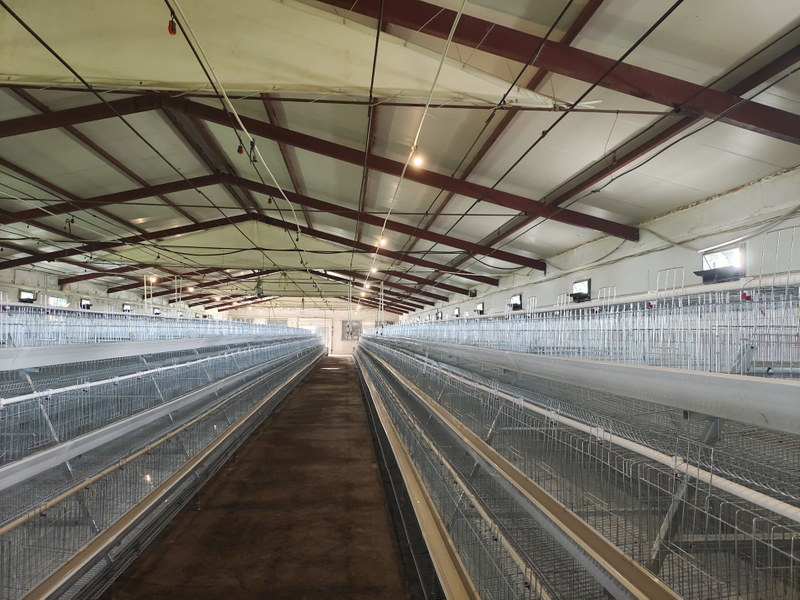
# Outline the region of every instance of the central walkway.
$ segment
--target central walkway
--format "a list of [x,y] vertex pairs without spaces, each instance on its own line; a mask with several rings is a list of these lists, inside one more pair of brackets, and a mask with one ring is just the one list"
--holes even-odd
[[232,459],[201,491],[200,510],[191,502],[145,550],[104,596],[120,600],[170,598],[214,599],[247,598],[274,599],[408,599],[402,568],[352,358],[348,357],[326,357],[240,449],[236,461]]

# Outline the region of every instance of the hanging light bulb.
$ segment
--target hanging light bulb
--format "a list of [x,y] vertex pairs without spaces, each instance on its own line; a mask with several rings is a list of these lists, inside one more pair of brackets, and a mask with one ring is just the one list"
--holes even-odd
[[150,276],[149,279],[150,283],[155,283],[157,281],[157,277],[155,276]]
[[379,243],[381,246],[385,246],[386,244],[386,239],[383,237],[381,237],[379,241]]
[[412,160],[413,165],[417,167],[421,167],[423,165],[424,161],[423,157],[419,154],[415,154]]
[[370,270],[370,273],[374,273],[373,274],[377,272],[377,269],[374,267],[373,266]]
[[219,296],[217,296],[213,299],[217,302],[219,302],[221,299],[221,297]]
[[360,296],[363,297],[365,296],[365,292],[361,291],[363,292],[360,292]]
[[193,286],[189,286],[187,289],[187,291],[191,293],[192,291],[193,293],[195,288]]

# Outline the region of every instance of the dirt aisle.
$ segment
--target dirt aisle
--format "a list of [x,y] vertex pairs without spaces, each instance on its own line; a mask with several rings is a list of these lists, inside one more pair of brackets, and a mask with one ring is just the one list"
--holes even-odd
[[408,599],[399,556],[352,359],[348,357],[327,357],[240,449],[236,462],[230,461],[202,491],[199,511],[190,503],[128,569],[104,597],[119,600],[169,598],[215,599],[244,598],[281,599]]

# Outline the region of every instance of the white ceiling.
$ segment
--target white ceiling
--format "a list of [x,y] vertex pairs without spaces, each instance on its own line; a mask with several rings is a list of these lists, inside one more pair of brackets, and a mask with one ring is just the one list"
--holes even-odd
[[[352,14],[343,21],[326,3],[236,0],[226,7],[206,0],[186,8],[212,65],[218,65],[228,92],[250,94],[233,102],[240,115],[270,121],[258,91],[269,92],[281,127],[358,150],[366,147],[368,126],[366,99],[374,46],[375,20]],[[703,120],[673,139],[688,138],[655,156],[664,146],[634,162],[634,169],[593,194],[581,194],[570,209],[632,226],[800,163],[800,146],[727,124]],[[432,269],[362,252],[308,235],[295,242],[283,228],[250,221],[126,248],[90,256],[96,267],[106,269],[125,262],[157,263],[181,273],[205,266],[241,270],[283,268],[301,285],[264,284],[269,295],[319,295],[304,268],[367,273],[373,265],[428,277]],[[171,92],[193,92],[206,84],[183,39],[166,37],[163,4],[147,0],[125,27],[115,25],[87,46],[79,33],[106,15],[88,11],[89,0],[80,0],[49,14],[18,0],[10,5],[99,88],[118,90],[104,96],[111,101],[131,96],[117,92],[138,77],[163,83]],[[766,6],[746,0],[711,0],[682,4],[625,62],[705,86],[800,23],[800,5],[794,0],[774,0]],[[414,227],[427,222],[449,193],[372,170],[362,199],[363,166],[290,146],[287,155],[302,183],[296,191],[280,145],[256,135],[256,143],[271,172],[235,152],[240,142],[230,126],[203,123],[238,175],[351,209],[364,210]],[[614,148],[677,122],[664,106],[598,87],[584,101],[593,112],[570,113],[496,188],[534,200],[550,199]],[[459,177],[505,114],[500,110],[488,124],[488,110],[437,107],[470,98],[496,99],[523,66],[471,48],[453,44],[418,141],[426,170]],[[423,115],[422,107],[392,106],[392,98],[424,102],[444,41],[391,25],[381,36],[376,81],[381,93],[375,113],[373,154],[404,163]],[[151,186],[212,173],[160,110],[125,116],[127,122],[165,157],[159,157],[119,118],[78,124],[75,128]],[[0,157],[81,199],[139,188],[138,184],[61,128],[0,139]],[[36,222],[87,240],[109,239],[189,225],[193,222],[156,197],[106,207],[106,216],[89,211],[43,218]],[[99,103],[89,92],[63,90],[65,71],[3,14],[0,29],[14,49],[0,60],[0,75],[34,85],[26,91],[53,111]],[[620,56],[673,4],[667,1],[605,0],[572,45],[614,59]],[[522,111],[480,160],[467,181],[490,187],[562,113]],[[504,226],[516,211],[455,194],[429,230],[476,244]],[[543,36],[567,1],[473,0],[465,12],[493,22]],[[601,236],[593,230],[540,219],[534,228],[503,241],[504,249],[520,256],[547,258]],[[197,222],[239,215],[243,211],[225,186],[217,185],[167,195]],[[0,167],[0,207],[8,213],[61,202],[55,195]],[[0,226],[4,240],[40,253],[76,245],[29,222]],[[800,115],[800,72],[758,96],[755,101]],[[796,31],[717,84],[723,90],[799,43]],[[537,91],[566,103],[576,100],[590,85],[559,75],[548,75]],[[353,240],[356,221],[311,209],[310,220],[315,230]],[[307,226],[301,207],[253,193],[264,215]],[[455,247],[419,240],[410,256],[443,265],[460,255]],[[10,89],[0,90],[0,121],[40,114]],[[500,277],[516,266],[493,257],[468,262],[470,272]],[[412,236],[385,231],[386,249],[409,251]],[[558,40],[587,3],[575,1],[552,37]],[[61,262],[25,266],[70,275],[81,269]],[[346,295],[348,287],[313,276],[327,296]],[[512,94],[515,100],[543,108],[549,100],[523,90]],[[362,224],[360,240],[374,246],[382,235],[379,227]],[[268,26],[269,35],[257,36],[258,26],[273,13],[282,17],[281,27]],[[476,281],[448,274],[442,280],[461,287],[475,286]],[[113,287],[131,280],[109,275],[91,281]],[[250,281],[214,287],[237,293],[252,286]],[[102,10],[129,18],[131,9],[117,4]],[[220,109],[219,100],[192,96],[192,100]],[[460,2],[435,0],[431,3],[456,9]],[[2,259],[26,257],[7,248]],[[239,25],[234,44],[222,42]],[[646,111],[654,114],[608,114],[615,111]],[[537,71],[531,67],[521,78],[527,82]]]

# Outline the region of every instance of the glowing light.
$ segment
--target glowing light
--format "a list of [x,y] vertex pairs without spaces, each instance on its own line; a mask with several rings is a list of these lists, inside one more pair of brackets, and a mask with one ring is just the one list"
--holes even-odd
[[144,478],[147,483],[151,483],[152,481],[151,475],[147,474],[144,477]]
[[191,286],[187,288],[188,292],[194,292],[194,287]]
[[370,270],[370,273],[376,273],[377,271],[378,270],[374,267],[373,266]]
[[424,159],[419,154],[415,155],[412,161],[414,165],[415,166],[419,167],[423,165]]
[[362,291],[360,294],[361,297],[364,297],[365,296],[365,292]]
[[155,283],[157,281],[157,277],[155,276],[150,276],[149,279],[150,283]]
[[233,302],[232,305],[234,306],[238,305],[238,302]]
[[365,283],[365,288],[368,289],[370,289],[371,285],[367,283],[366,285]]
[[219,302],[221,299],[221,297],[219,296],[217,296],[213,299],[217,302]]
[[386,244],[386,239],[382,237],[381,239],[380,237],[379,243],[381,246],[385,246]]

